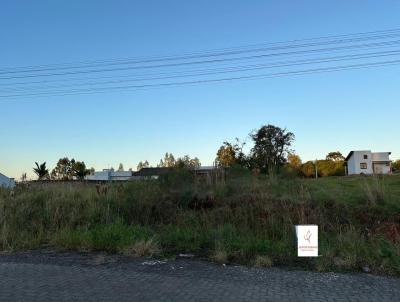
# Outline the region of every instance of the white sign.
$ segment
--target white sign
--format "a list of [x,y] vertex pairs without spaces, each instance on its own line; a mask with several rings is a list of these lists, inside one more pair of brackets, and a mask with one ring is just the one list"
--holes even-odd
[[298,252],[298,257],[318,257],[318,225],[296,225],[297,246]]

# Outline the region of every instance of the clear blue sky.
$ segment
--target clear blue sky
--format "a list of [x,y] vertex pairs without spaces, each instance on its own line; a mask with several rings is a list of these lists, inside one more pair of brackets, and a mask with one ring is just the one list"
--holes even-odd
[[[399,122],[400,102],[399,78],[400,66],[381,68],[214,84],[207,84],[99,94],[9,99],[0,101],[0,172],[18,179],[23,171],[30,175],[35,161],[46,161],[51,169],[59,158],[65,156],[85,161],[88,166],[100,169],[124,163],[125,168],[136,167],[138,161],[146,159],[155,165],[166,151],[178,156],[186,154],[199,157],[203,165],[212,164],[216,151],[223,141],[246,137],[249,132],[263,124],[271,123],[291,130],[296,136],[294,148],[303,160],[322,158],[330,151],[340,150],[343,154],[355,149],[370,149],[378,151],[392,151],[392,159],[400,158]],[[15,1],[2,1],[0,12],[0,68],[93,60],[188,53],[196,51],[331,35],[373,31],[400,27],[400,1],[394,1],[173,1]]]

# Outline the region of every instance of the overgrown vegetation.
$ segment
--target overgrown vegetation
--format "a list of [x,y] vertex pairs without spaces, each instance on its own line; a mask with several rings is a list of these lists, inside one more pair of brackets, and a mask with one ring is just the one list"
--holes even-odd
[[[0,248],[6,250],[29,249],[47,245],[57,248],[80,250],[99,250],[136,256],[169,256],[189,252],[222,263],[232,262],[260,266],[287,265],[319,270],[359,270],[366,265],[374,272],[400,275],[400,176],[375,177],[335,177],[315,179],[284,178],[278,175],[253,175],[250,171],[240,168],[230,168],[224,182],[220,181],[211,185],[196,179],[184,169],[168,174],[156,181],[137,181],[120,184],[109,184],[107,190],[97,190],[94,185],[82,183],[60,184],[55,183],[20,186],[12,194],[3,188],[0,192],[0,223],[1,227]],[[321,257],[313,259],[300,259],[296,254],[295,224],[319,224]]]

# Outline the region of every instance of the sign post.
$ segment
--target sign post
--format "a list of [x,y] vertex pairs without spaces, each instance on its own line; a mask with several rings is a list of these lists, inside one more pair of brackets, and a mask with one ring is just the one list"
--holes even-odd
[[298,257],[318,257],[318,225],[296,225],[297,247],[298,253]]

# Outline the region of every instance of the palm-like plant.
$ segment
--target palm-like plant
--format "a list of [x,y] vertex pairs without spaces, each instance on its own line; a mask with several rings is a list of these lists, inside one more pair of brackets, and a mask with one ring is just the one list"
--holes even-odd
[[36,167],[37,168],[33,168],[34,173],[38,176],[38,180],[45,179],[43,178],[48,178],[49,174],[49,172],[47,168],[46,167],[46,162],[45,162],[40,165],[36,162],[35,161]]

